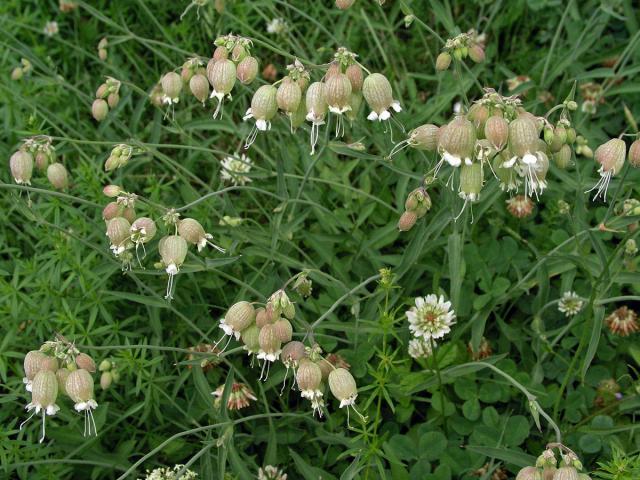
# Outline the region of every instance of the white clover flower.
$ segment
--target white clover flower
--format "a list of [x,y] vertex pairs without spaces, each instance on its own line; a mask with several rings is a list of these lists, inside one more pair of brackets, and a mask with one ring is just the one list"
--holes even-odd
[[226,182],[230,182],[234,185],[244,185],[252,181],[250,178],[243,174],[250,173],[254,162],[243,153],[239,158],[237,155],[229,156],[222,160],[221,164],[222,168],[220,173],[222,181]]
[[58,34],[59,30],[58,23],[55,21],[47,21],[45,25],[43,31],[44,34],[49,37],[53,37],[54,35]]
[[273,18],[267,25],[267,32],[271,34],[280,35],[284,33],[288,30],[288,25],[283,18]]
[[408,352],[411,357],[415,359],[424,358],[429,358],[432,354],[432,346],[430,342],[420,338],[418,339],[412,339],[409,343]]
[[[144,479],[137,479],[140,480],[176,480],[178,477],[178,473],[184,468],[184,465],[179,464],[172,467],[163,467],[157,468],[151,471],[147,470]],[[192,480],[198,477],[197,473],[187,469],[181,474],[179,478],[182,480]]]
[[581,311],[585,303],[584,299],[578,296],[576,292],[568,291],[564,292],[558,304],[558,310],[563,313],[568,317],[574,316]]
[[417,339],[421,337],[425,340],[442,338],[451,331],[450,327],[455,323],[455,312],[451,308],[451,302],[445,300],[441,294],[440,298],[433,293],[425,297],[417,297],[415,300],[415,306],[406,312],[406,315],[410,324],[409,329]]
[[276,466],[268,465],[263,468],[260,468],[258,474],[258,480],[287,480],[287,474],[280,470]]

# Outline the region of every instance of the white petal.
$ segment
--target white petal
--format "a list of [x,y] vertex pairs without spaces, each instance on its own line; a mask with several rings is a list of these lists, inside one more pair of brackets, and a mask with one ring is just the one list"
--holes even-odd
[[368,120],[374,121],[378,119],[378,114],[376,112],[372,111],[367,117]]
[[379,114],[379,120],[382,121],[387,120],[389,119],[391,115],[389,111],[387,110],[385,110]]
[[401,112],[402,110],[402,109],[399,102],[400,101],[394,100],[391,105],[391,106],[395,112]]

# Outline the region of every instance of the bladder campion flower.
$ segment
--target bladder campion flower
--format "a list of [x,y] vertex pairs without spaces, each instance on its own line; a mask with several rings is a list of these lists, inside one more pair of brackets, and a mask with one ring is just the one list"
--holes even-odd
[[363,422],[366,422],[366,418],[355,408],[355,401],[357,397],[357,386],[353,377],[349,371],[343,368],[335,368],[329,373],[328,382],[330,389],[335,398],[340,401],[340,408],[347,407],[347,422],[349,426],[349,409],[352,408],[359,416]]
[[296,382],[303,398],[306,398],[311,401],[313,413],[318,413],[319,417],[322,417],[322,408],[324,404],[322,391],[320,390],[322,379],[322,372],[319,366],[314,362],[308,359],[301,359],[296,372]]
[[170,235],[162,238],[159,243],[159,251],[165,270],[169,277],[165,299],[170,300],[173,298],[173,294],[174,278],[177,274],[185,259],[188,251],[188,246],[186,241],[183,237],[176,235]]
[[49,370],[42,370],[37,373],[33,379],[31,392],[32,398],[30,403],[26,405],[26,410],[33,413],[20,425],[20,429],[35,415],[42,413],[42,434],[39,440],[41,444],[44,440],[46,432],[46,416],[53,416],[59,411],[59,407],[55,404],[58,393],[58,382],[55,373]]
[[384,121],[389,120],[391,116],[390,109],[396,112],[403,111],[398,100],[393,99],[393,93],[391,85],[388,79],[383,75],[379,73],[372,73],[365,78],[362,88],[362,92],[365,99],[371,110],[367,118],[372,121]]
[[451,302],[445,300],[443,296],[438,296],[434,294],[430,294],[425,297],[417,297],[415,300],[415,306],[405,312],[410,324],[409,328],[415,337],[420,338],[424,338],[425,340],[442,338],[452,329],[449,327],[455,323],[455,314],[451,307]]
[[78,369],[73,371],[69,374],[65,385],[65,389],[68,395],[75,403],[74,407],[77,412],[84,412],[85,419],[84,432],[84,436],[91,435],[97,435],[96,427],[92,412],[98,405],[94,398],[94,382],[89,372],[83,369]]
[[598,147],[595,152],[595,159],[601,165],[598,171],[601,177],[599,181],[589,190],[585,192],[586,194],[596,189],[596,193],[593,198],[594,202],[601,194],[605,202],[606,200],[607,190],[612,177],[618,174],[624,165],[626,156],[626,144],[622,139],[612,139]]
[[202,226],[197,220],[190,218],[186,218],[179,221],[177,227],[179,235],[189,243],[197,246],[198,252],[201,252],[208,244],[220,252],[225,253],[224,249],[214,244],[210,240],[214,237],[210,234],[205,232],[204,228]]
[[563,313],[568,317],[574,316],[581,311],[584,306],[585,302],[576,292],[568,291],[564,292],[561,298],[558,303],[558,310]]
[[315,82],[308,86],[306,94],[306,112],[307,110],[306,120],[312,123],[310,139],[311,147],[311,154],[314,154],[319,135],[319,127],[325,123],[325,118],[328,110],[328,106],[326,98],[326,87],[324,83],[320,82]]
[[246,140],[245,145],[245,149],[249,148],[255,140],[259,131],[268,131],[271,127],[271,119],[276,115],[278,108],[276,97],[277,95],[277,89],[272,85],[263,85],[255,92],[252,98],[250,107],[243,118],[245,121],[251,118],[255,119],[255,125]]

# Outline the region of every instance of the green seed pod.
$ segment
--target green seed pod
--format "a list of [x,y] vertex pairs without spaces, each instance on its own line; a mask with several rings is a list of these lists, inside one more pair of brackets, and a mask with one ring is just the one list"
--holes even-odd
[[520,116],[511,122],[509,126],[509,145],[510,149],[515,156],[523,157],[536,151],[538,146],[538,133],[536,125],[527,117]]
[[183,85],[181,77],[177,73],[173,72],[168,72],[162,77],[161,82],[162,90],[165,96],[165,97],[169,99],[171,103],[175,103],[179,98]]
[[290,341],[283,346],[280,358],[285,366],[294,367],[299,364],[300,361],[307,356],[305,347],[303,343],[299,341]]
[[188,247],[187,243],[183,237],[178,235],[165,236],[159,245],[159,252],[163,262],[167,268],[167,272],[171,275],[177,273],[179,268],[184,262],[188,251]]
[[72,400],[77,404],[84,404],[94,399],[94,383],[90,373],[83,369],[78,369],[70,373],[67,379],[66,388],[67,393]]
[[47,414],[50,414],[48,407],[54,406],[58,395],[58,385],[56,375],[53,371],[47,370],[41,370],[34,377],[32,385],[32,399],[31,403],[45,410]]
[[118,93],[114,92],[114,93],[109,94],[107,98],[107,102],[108,106],[112,109],[116,107],[119,102],[120,97]]
[[228,57],[228,53],[229,53],[226,47],[222,46],[219,46],[214,50],[212,58],[213,62],[214,63],[220,60],[226,60]]
[[29,153],[18,149],[10,158],[10,170],[15,182],[18,184],[30,185],[30,181],[32,177],[34,163],[33,156]]
[[571,163],[571,157],[572,153],[571,148],[568,144],[564,144],[560,151],[554,154],[553,157],[556,164],[560,169],[566,169]]
[[328,110],[328,106],[326,98],[326,88],[324,83],[320,82],[314,82],[307,88],[306,97],[307,120],[314,122],[320,122],[324,123],[324,118]]
[[[562,141],[562,137],[554,133],[554,136],[552,141],[548,146],[548,150],[553,153],[558,153],[565,143]],[[565,132],[564,138],[566,138],[566,134]],[[545,145],[547,145],[546,143],[545,141]]]
[[307,359],[303,359],[299,363],[296,373],[296,382],[299,388],[302,392],[319,390],[322,380],[322,372],[319,366],[315,363]]
[[346,68],[345,74],[349,80],[351,84],[352,88],[352,92],[360,92],[363,86],[364,78],[362,69],[359,65],[354,63]]
[[277,89],[271,85],[262,85],[255,93],[251,102],[251,114],[257,121],[257,122],[261,120],[265,122],[269,121],[276,115],[278,108],[276,97],[277,95]]
[[567,467],[561,467],[556,470],[553,476],[553,480],[580,480],[579,475],[577,471],[574,467],[570,467],[566,466]]
[[79,353],[75,358],[75,362],[78,368],[83,369],[91,373],[96,372],[96,365],[93,359],[88,355],[84,353]]
[[328,377],[328,381],[330,389],[335,398],[340,401],[340,408],[350,405],[353,405],[357,396],[357,388],[355,380],[348,370],[341,368],[333,369]]
[[270,361],[276,361],[279,357],[281,347],[281,343],[275,331],[274,325],[270,324],[267,324],[260,329],[259,338],[260,351],[258,358],[264,359]]
[[92,115],[95,120],[99,122],[103,121],[106,117],[108,113],[109,109],[108,105],[106,101],[102,99],[95,99],[92,105]]
[[567,132],[564,126],[560,125],[559,125],[555,127],[554,132],[554,136],[559,139],[558,140],[561,144],[565,144],[567,141]]
[[250,325],[241,332],[241,339],[244,345],[244,348],[250,353],[257,353],[260,347],[259,342],[259,333],[260,329],[255,322]]
[[624,141],[618,138],[616,138],[608,141],[597,148],[595,152],[595,160],[601,165],[604,172],[613,171],[614,175],[618,173],[624,165],[626,154],[626,145]]
[[68,396],[66,389],[66,383],[69,376],[71,372],[68,368],[59,368],[55,373],[58,385],[58,391],[64,395]]
[[399,231],[403,232],[411,230],[417,221],[418,218],[415,212],[409,211],[405,211],[401,216],[398,222],[397,226]]
[[338,114],[342,114],[350,108],[349,102],[352,91],[351,83],[345,74],[341,73],[337,73],[326,78],[325,82],[326,90],[325,89],[326,99],[330,112]]
[[283,343],[290,342],[292,338],[293,329],[291,323],[285,318],[280,318],[273,324],[275,331],[276,335],[282,344]]
[[236,72],[237,78],[242,84],[247,85],[254,81],[257,76],[259,68],[259,64],[256,58],[251,56],[247,56],[238,64]]
[[640,140],[635,140],[631,145],[629,149],[628,157],[630,165],[635,168],[640,167]]
[[207,76],[213,88],[212,96],[220,99],[227,95],[229,95],[235,85],[236,77],[236,67],[233,61],[229,60],[221,60],[214,63],[211,69],[207,68]]
[[362,91],[365,99],[372,111],[367,118],[370,120],[377,120],[381,121],[389,119],[391,115],[389,111],[390,108],[397,112],[402,111],[398,101],[393,99],[393,93],[391,85],[387,78],[383,75],[379,73],[373,73],[366,77],[363,84]]
[[450,54],[446,52],[441,52],[438,56],[436,60],[436,70],[441,71],[447,70],[451,64],[452,58]]
[[209,95],[209,82],[206,76],[199,73],[192,76],[189,82],[189,86],[190,90],[194,97],[204,105]]
[[49,181],[55,189],[62,190],[68,188],[68,176],[66,168],[60,163],[53,163],[47,167],[47,177]]
[[224,319],[226,325],[228,325],[235,332],[241,332],[248,327],[255,321],[256,315],[255,309],[252,304],[246,301],[240,301],[231,306],[227,312]]
[[298,109],[302,97],[302,93],[299,85],[288,77],[286,77],[279,86],[276,95],[276,101],[279,108],[288,115],[293,114]]
[[509,124],[502,116],[493,115],[487,119],[484,129],[485,136],[486,138],[496,150],[502,150],[508,141],[509,133]]
[[479,200],[480,195],[484,182],[482,165],[476,162],[470,165],[465,164],[461,166],[460,175],[460,180],[459,195],[464,199],[473,202]]
[[459,166],[462,162],[469,163],[473,157],[476,140],[476,132],[472,123],[463,116],[458,116],[446,126],[446,128],[441,132],[439,142],[439,149],[443,151],[445,160],[451,165],[455,167]]
[[544,141],[549,145],[553,143],[555,136],[553,128],[549,126],[545,126],[543,130]]
[[111,372],[106,371],[108,372],[103,372],[100,377],[100,386],[102,390],[107,390],[111,385],[113,381],[113,377],[111,373]]
[[116,216],[116,217],[108,221],[106,234],[110,240],[112,247],[122,247],[125,242],[130,238],[130,223],[124,217]]
[[237,63],[242,61],[243,59],[247,57],[248,53],[246,49],[241,43],[237,43],[234,47],[231,53],[231,59],[232,61]]
[[479,45],[478,44],[474,44],[468,49],[468,54],[472,61],[476,63],[480,63],[484,62],[485,58],[485,52],[483,48]]
[[532,466],[527,466],[529,467],[525,467],[519,471],[516,477],[516,480],[542,480],[542,474],[537,468]]
[[130,228],[131,236],[133,241],[138,244],[143,244],[147,243],[152,240],[155,236],[157,232],[157,228],[155,222],[151,218],[147,217],[140,217],[135,220],[132,224]]
[[575,129],[571,128],[567,128],[566,131],[567,136],[566,141],[569,145],[573,145],[575,143],[577,136]]

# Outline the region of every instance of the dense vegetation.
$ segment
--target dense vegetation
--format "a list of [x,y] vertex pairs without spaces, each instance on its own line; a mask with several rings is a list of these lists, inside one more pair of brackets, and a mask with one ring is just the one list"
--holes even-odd
[[[521,468],[550,460],[542,455],[548,445],[593,478],[640,479],[640,434],[634,424],[640,407],[640,352],[635,311],[640,300],[640,277],[636,269],[640,146],[633,146],[640,116],[640,16],[633,0],[360,0],[341,10],[331,1],[5,1],[0,5],[0,110],[4,134],[0,150],[7,167],[0,172],[0,478],[144,478],[147,471],[162,467],[152,478],[514,478]],[[364,78],[370,71],[385,75],[403,111],[388,102],[390,121],[368,121],[380,82],[355,100],[360,110],[328,115],[311,156],[312,123],[299,117],[298,102],[244,148],[260,115],[252,99],[259,87],[277,82],[276,89],[308,74],[312,83],[339,77],[327,70],[361,64]],[[219,100],[186,82],[229,40],[229,69],[251,54],[259,63],[257,79],[236,83],[219,116],[212,118]],[[42,413],[20,427],[32,412],[24,409],[50,379],[24,373],[25,354],[45,346],[38,369],[55,355],[59,411],[46,417],[46,438],[40,444]],[[269,361],[292,325],[293,339],[309,349],[287,365]],[[518,132],[533,128],[538,152],[518,151]],[[137,217],[153,218],[156,236],[129,227]],[[439,126],[424,140],[408,133],[424,123]],[[487,117],[499,113],[509,127],[486,130]],[[602,178],[611,181],[605,196],[587,192]],[[102,219],[127,217],[123,239],[117,225]],[[345,136],[334,138],[337,117],[344,122]],[[503,192],[510,180],[521,182],[518,192]],[[520,179],[505,164],[514,159]]]

